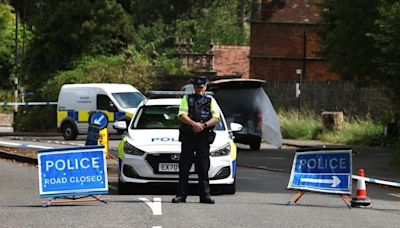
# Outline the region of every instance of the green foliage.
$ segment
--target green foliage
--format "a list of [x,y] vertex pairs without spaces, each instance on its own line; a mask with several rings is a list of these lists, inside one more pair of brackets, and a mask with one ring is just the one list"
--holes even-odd
[[38,106],[20,107],[17,114],[15,126],[15,131],[33,131],[51,129],[56,129],[56,116],[57,118],[56,106],[52,105],[53,106]]
[[[13,93],[13,91],[9,90],[0,90],[0,101],[7,101],[9,102],[14,100]],[[0,113],[11,113],[13,109],[13,106],[0,106]]]
[[322,131],[322,127],[320,121],[317,116],[310,111],[305,111],[300,113],[294,110],[288,111],[281,111],[277,114],[279,114],[280,123],[281,127],[281,131],[283,138],[292,139],[316,139],[317,135]]
[[[237,10],[241,1],[217,1],[215,7],[202,9],[204,16],[200,21],[198,18],[177,20],[175,36],[181,38],[192,39],[196,45],[195,49],[202,52],[207,51],[211,41],[218,44],[245,45],[249,45],[250,29],[249,25],[243,22],[238,22],[241,18],[239,18]],[[250,1],[242,1],[247,4],[243,6],[247,12],[250,12]]]
[[0,41],[1,39],[0,46],[0,88],[11,88],[11,81],[9,77],[14,59],[14,55],[13,50],[14,52],[15,20],[15,15],[11,12],[13,8],[9,5],[0,1]]
[[[57,72],[55,77],[47,81],[41,89],[38,97],[47,101],[57,101],[60,90],[63,84],[74,83],[119,83],[130,84],[142,91],[144,91],[157,86],[155,78],[155,69],[145,57],[137,53],[133,55],[129,54],[124,55],[89,57],[87,57],[75,63],[77,67],[72,70],[62,71]],[[22,110],[23,115],[19,115],[17,129],[21,131],[26,131],[50,128],[56,128],[56,112],[55,107],[47,107],[43,108],[37,107],[29,107]]]
[[368,119],[363,120],[355,120],[350,122],[346,122],[343,129],[339,131],[333,132],[335,131],[326,131],[321,134],[318,138],[323,141],[340,144],[355,145],[373,145],[383,134],[383,125],[375,123]]
[[186,1],[164,0],[142,0],[130,1],[126,0],[121,3],[133,17],[133,24],[135,31],[134,43],[136,50],[146,50],[147,53],[154,49],[163,53],[171,53],[170,49],[174,47],[175,39],[192,39],[195,45],[193,49],[198,52],[203,52],[207,51],[211,41],[220,44],[249,44],[249,20],[253,0],[214,0],[198,1],[194,0]]
[[386,1],[380,1],[379,14],[380,17],[376,21],[377,31],[372,36],[376,42],[375,46],[380,52],[380,56],[377,56],[377,61],[382,72],[381,79],[390,90],[393,101],[400,105],[399,97],[400,98],[400,61],[399,63],[400,55],[400,2],[395,0],[392,4]]
[[289,111],[282,111],[278,112],[281,125],[281,131],[284,138],[291,139],[320,140],[326,142],[338,144],[369,145],[375,145],[381,138],[383,134],[383,127],[381,123],[376,123],[369,118],[346,121],[343,129],[339,131],[323,131],[320,117],[317,116],[310,111],[304,111],[300,113],[296,111],[293,110]]
[[26,22],[34,33],[34,37],[32,43],[27,51],[24,63],[24,71],[26,80],[31,88],[36,89],[53,76],[55,72],[62,70],[71,69],[75,66],[72,64],[83,56],[105,54],[117,54],[128,45],[133,35],[132,28],[130,22],[130,17],[116,0],[99,0],[95,1],[87,0],[74,0],[66,1],[51,0],[38,2],[32,1],[24,2],[27,16]]
[[321,51],[322,55],[326,58],[331,65],[331,71],[338,73],[343,79],[366,78],[370,78],[379,75],[378,68],[375,58],[378,54],[378,50],[374,46],[374,39],[368,35],[373,33],[377,30],[374,22],[378,17],[378,12],[377,8],[379,0],[348,0],[342,1],[330,0],[326,0],[319,4],[322,11],[321,15],[322,25],[319,31]]
[[163,55],[158,58],[157,59],[157,63],[161,68],[162,72],[167,75],[190,75],[190,69],[186,68],[182,68],[178,66],[181,64],[179,59],[169,58],[168,59],[167,55]]
[[117,56],[106,57],[108,56],[89,57],[85,58],[77,64],[76,68],[72,70],[58,72],[54,78],[46,82],[45,86],[41,90],[41,97],[46,100],[57,100],[59,91],[62,85],[70,83],[123,83],[130,84],[142,91],[148,90],[155,85],[155,70],[148,61],[139,55],[135,55],[128,58],[126,56],[116,55]]
[[[25,28],[32,33],[32,38],[26,40],[27,48],[24,54],[19,83],[24,85],[26,91],[35,91],[33,100],[56,100],[61,86],[66,83],[108,82],[129,83],[143,91],[152,88],[157,88],[157,81],[153,78],[161,72],[167,74],[187,74],[190,69],[180,69],[178,60],[174,58],[175,50],[175,43],[177,39],[192,39],[195,45],[193,50],[199,52],[206,52],[211,41],[222,44],[248,44],[250,8],[254,0],[207,0],[203,1],[193,0],[184,1],[168,0],[77,0],[62,1],[56,0],[39,0],[25,1],[11,0],[12,5],[15,5]],[[54,116],[48,116],[51,111],[34,107],[33,109],[25,108],[20,119],[19,129],[25,129],[40,128],[40,126],[28,126],[29,119],[35,119],[35,115],[50,121],[43,125],[54,126]],[[0,19],[0,38],[2,34],[1,19]],[[12,36],[6,39],[12,44]],[[1,48],[0,44],[0,65],[1,63]]]

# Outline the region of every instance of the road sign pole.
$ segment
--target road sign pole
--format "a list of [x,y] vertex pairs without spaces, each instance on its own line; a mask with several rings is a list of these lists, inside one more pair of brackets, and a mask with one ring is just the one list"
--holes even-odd
[[90,118],[90,122],[99,126],[98,142],[99,144],[104,146],[105,148],[105,153],[107,158],[109,157],[108,150],[108,128],[107,130],[108,124],[108,118],[106,114],[102,112],[97,112],[93,114],[92,114]]
[[109,142],[108,137],[108,130],[109,129],[105,128],[99,131],[99,144],[104,146],[106,158],[109,158],[108,146]]

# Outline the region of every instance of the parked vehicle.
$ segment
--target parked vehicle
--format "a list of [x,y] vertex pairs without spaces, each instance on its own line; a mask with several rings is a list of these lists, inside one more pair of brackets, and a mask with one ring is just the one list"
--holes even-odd
[[278,119],[274,109],[268,97],[263,88],[265,81],[256,79],[223,79],[210,82],[207,90],[214,92],[214,96],[225,115],[228,124],[233,122],[241,124],[244,128],[238,132],[234,132],[234,141],[243,144],[249,145],[252,150],[259,150],[260,148],[261,140],[264,139],[272,144],[279,146],[282,144],[282,138]]
[[[123,130],[127,130],[125,138],[121,141],[118,152],[119,156],[119,183],[118,188],[121,194],[135,189],[135,185],[150,183],[177,183],[179,178],[179,161],[181,149],[181,144],[178,140],[179,136],[179,125],[178,112],[181,98],[157,98],[146,100],[143,104],[139,106],[137,113],[130,123],[129,128],[124,121],[114,123],[114,127]],[[236,190],[236,147],[232,140],[231,132],[239,131],[242,127],[240,124],[232,123],[228,126],[221,112],[221,121],[215,126],[216,137],[214,141],[210,146],[210,167],[209,171],[210,185],[221,185],[223,193],[234,194]],[[189,183],[198,183],[198,178],[195,173],[195,166],[190,170]]]
[[127,84],[117,84],[95,83],[89,84],[69,84],[63,85],[60,91],[57,107],[57,128],[63,135],[66,140],[75,140],[78,134],[87,134],[89,116],[96,111],[102,111],[107,115],[109,124],[108,127],[109,133],[118,133],[112,126],[113,122],[123,120],[129,122],[135,113],[140,102],[144,100],[145,96],[132,86]]

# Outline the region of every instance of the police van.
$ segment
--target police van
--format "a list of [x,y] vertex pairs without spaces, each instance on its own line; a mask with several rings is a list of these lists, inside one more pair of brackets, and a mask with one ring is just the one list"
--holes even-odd
[[57,105],[57,127],[58,129],[66,140],[75,140],[78,134],[87,134],[89,116],[96,111],[102,111],[107,115],[109,124],[108,129],[110,133],[117,133],[117,131],[112,128],[112,123],[116,121],[123,120],[129,122],[135,113],[139,104],[145,99],[145,96],[132,86],[128,84],[88,83],[90,84],[66,84],[61,87]]
[[[181,143],[178,139],[179,135],[179,124],[178,111],[182,98],[157,98],[146,100],[140,105],[136,114],[129,126],[123,121],[115,122],[114,127],[121,130],[128,130],[120,144],[118,149],[119,163],[119,180],[118,189],[121,194],[128,192],[136,185],[151,183],[177,183],[179,179],[179,161],[181,149]],[[208,173],[210,182],[210,185],[220,185],[223,193],[234,194],[236,190],[236,157],[237,153],[232,134],[233,131],[240,131],[242,127],[239,123],[231,123],[229,128],[221,111],[221,119],[215,127],[216,137],[214,141],[210,146],[210,168]],[[189,183],[198,183],[198,178],[195,165],[190,169]]]

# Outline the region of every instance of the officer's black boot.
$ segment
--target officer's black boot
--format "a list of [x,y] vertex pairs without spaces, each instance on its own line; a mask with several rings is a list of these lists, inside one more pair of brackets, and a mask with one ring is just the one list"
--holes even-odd
[[172,203],[185,203],[186,201],[186,197],[184,196],[176,196],[176,197],[172,199]]
[[209,196],[211,195],[206,195],[208,196],[200,196],[200,203],[210,204],[214,204],[216,202]]

